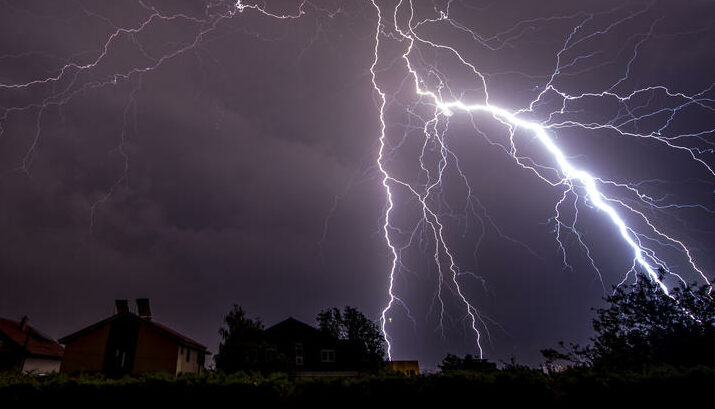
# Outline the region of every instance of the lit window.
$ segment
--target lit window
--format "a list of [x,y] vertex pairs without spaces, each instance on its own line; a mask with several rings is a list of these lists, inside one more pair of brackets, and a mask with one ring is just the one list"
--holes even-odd
[[331,349],[322,349],[321,352],[321,362],[335,362],[335,350]]

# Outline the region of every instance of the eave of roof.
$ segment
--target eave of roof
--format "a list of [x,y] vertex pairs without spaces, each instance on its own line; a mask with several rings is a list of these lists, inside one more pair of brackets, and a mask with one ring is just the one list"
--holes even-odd
[[0,318],[0,331],[8,338],[19,347],[24,349],[27,355],[35,357],[43,357],[59,359],[63,356],[64,348],[56,341],[50,337],[45,335],[30,325],[26,325],[26,331],[20,329],[21,322],[17,321]]
[[132,313],[123,313],[119,314],[116,314],[89,326],[59,339],[60,343],[65,344],[69,343],[78,338],[95,331],[109,324],[116,319],[123,317],[137,320],[158,330],[176,341],[181,345],[196,348],[204,351],[209,354],[205,346],[182,334],[160,323],[144,318]]

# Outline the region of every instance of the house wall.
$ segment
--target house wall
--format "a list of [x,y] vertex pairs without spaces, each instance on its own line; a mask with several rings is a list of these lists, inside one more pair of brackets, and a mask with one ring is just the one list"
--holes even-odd
[[[359,354],[346,342],[333,338],[322,333],[317,329],[299,321],[290,318],[266,330],[267,341],[277,350],[277,354],[283,362],[285,366],[284,370],[300,373],[328,373],[360,370]],[[323,361],[322,356],[322,350],[331,351],[333,361]],[[298,360],[297,354],[298,349],[302,350],[302,359]],[[301,348],[296,348],[299,343]]]
[[94,331],[77,338],[66,345],[60,369],[60,373],[70,374],[80,372],[100,372],[103,368],[105,353],[110,327],[107,325]]
[[[177,370],[176,374],[183,373],[192,373],[196,374],[200,373],[201,367],[199,360],[199,354],[203,353],[196,349],[191,348],[185,347],[179,347],[179,351],[176,364]],[[187,355],[188,354],[189,359],[187,362]]]
[[138,374],[164,372],[172,374],[178,373],[177,366],[177,356],[179,352],[179,346],[175,342],[147,324],[142,324],[139,331],[136,348],[133,373]]
[[22,349],[18,346],[1,332],[0,333],[0,371],[11,370],[15,370],[19,368],[22,358]]
[[142,323],[128,315],[124,315],[118,317],[109,323],[110,329],[107,343],[103,369],[103,373],[108,376],[117,377],[133,373],[133,368],[135,352],[140,328]]
[[24,373],[29,373],[42,375],[60,371],[61,363],[61,359],[57,358],[27,357],[24,363],[23,370]]

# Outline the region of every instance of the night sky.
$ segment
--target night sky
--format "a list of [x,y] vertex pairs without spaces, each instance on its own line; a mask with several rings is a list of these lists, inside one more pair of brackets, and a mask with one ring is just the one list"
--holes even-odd
[[[394,359],[415,359],[432,368],[448,353],[479,353],[461,292],[475,309],[485,358],[538,364],[539,350],[563,341],[588,342],[593,311],[616,283],[634,280],[632,253],[612,223],[578,184],[556,208],[565,190],[555,163],[531,131],[510,129],[490,113],[435,114],[435,100],[418,94],[404,58],[411,38],[419,38],[408,57],[423,89],[454,101],[497,106],[544,126],[571,164],[603,180],[599,188],[629,226],[652,262],[689,281],[705,282],[684,251],[707,278],[715,270],[715,173],[715,4],[708,1],[412,1],[376,1],[382,18],[375,62],[378,13],[372,1],[278,1],[233,3],[216,0],[71,1],[0,0],[0,316],[15,319],[27,314],[36,328],[58,338],[113,314],[113,299],[150,297],[155,318],[217,351],[222,318],[235,302],[269,326],[291,315],[312,325],[320,309],[351,304],[378,322],[388,302],[392,253],[385,239],[386,194],[381,169],[423,194],[434,184],[426,204],[436,215],[424,217],[421,202],[401,184],[388,180],[392,196],[388,233],[400,256],[394,276],[393,305],[385,314]],[[439,248],[435,263],[434,222],[438,220],[457,276],[450,270],[447,248]],[[386,94],[384,148],[381,144],[381,98],[376,86]],[[663,282],[671,287],[678,279],[669,273]]]

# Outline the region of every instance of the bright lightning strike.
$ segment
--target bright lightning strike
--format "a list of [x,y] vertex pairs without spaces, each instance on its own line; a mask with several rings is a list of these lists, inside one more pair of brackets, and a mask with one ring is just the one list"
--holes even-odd
[[[658,273],[658,269],[670,270],[667,264],[657,257],[654,250],[643,245],[643,234],[638,232],[623,219],[622,212],[640,217],[657,237],[676,247],[686,254],[690,267],[699,274],[706,283],[710,284],[705,274],[696,264],[689,250],[681,240],[663,232],[652,223],[645,214],[619,199],[607,195],[598,187],[608,185],[624,185],[597,177],[572,164],[550,135],[550,130],[567,124],[531,120],[525,115],[532,112],[546,94],[551,91],[563,99],[561,110],[550,113],[549,117],[566,111],[566,102],[590,97],[615,98],[622,102],[629,100],[635,95],[657,89],[684,100],[678,109],[691,104],[700,104],[707,109],[714,110],[703,103],[702,93],[692,96],[672,92],[665,87],[658,86],[637,90],[626,96],[620,96],[612,91],[628,77],[630,69],[639,47],[652,35],[656,20],[635,47],[624,76],[605,91],[572,96],[558,90],[553,84],[563,66],[561,60],[562,53],[595,33],[574,41],[575,36],[594,15],[588,16],[571,32],[557,56],[556,67],[547,84],[527,108],[513,112],[490,103],[486,77],[454,47],[426,39],[417,34],[416,29],[427,22],[446,21],[478,38],[477,34],[451,20],[449,16],[449,1],[446,11],[440,11],[438,19],[415,22],[415,9],[412,0],[400,0],[391,10],[389,19],[381,4],[372,0],[378,16],[378,25],[375,36],[375,58],[371,67],[373,85],[380,98],[380,154],[377,161],[389,203],[385,212],[384,236],[392,255],[388,303],[382,313],[382,328],[388,343],[388,353],[391,357],[392,347],[387,329],[388,315],[397,299],[394,283],[398,264],[398,253],[390,233],[390,216],[395,206],[391,186],[405,187],[421,203],[423,219],[434,235],[434,260],[440,284],[436,294],[441,306],[440,325],[442,325],[444,306],[442,295],[443,272],[441,266],[445,256],[454,290],[465,309],[465,314],[475,335],[475,342],[481,358],[483,351],[478,323],[481,321],[477,310],[464,294],[457,278],[459,269],[456,265],[449,245],[443,235],[444,228],[438,213],[429,200],[435,188],[441,185],[449,153],[443,134],[437,132],[437,124],[459,113],[485,113],[505,126],[511,135],[509,155],[523,168],[531,171],[550,186],[564,188],[562,197],[555,206],[556,238],[567,266],[565,245],[561,240],[560,230],[563,226],[577,235],[579,244],[585,249],[591,265],[600,274],[589,248],[576,228],[578,210],[576,206],[574,222],[568,226],[561,220],[560,209],[569,193],[579,198],[579,188],[584,191],[583,199],[602,212],[614,227],[633,256],[633,271],[638,265],[666,294],[670,292]],[[386,93],[376,79],[376,69],[379,59],[381,37],[389,37],[406,44],[402,59],[414,86],[414,93],[434,107],[432,117],[425,120],[424,141],[436,138],[442,156],[436,175],[421,192],[409,183],[392,175],[384,166],[384,157],[386,134]],[[430,82],[420,74],[412,59],[417,58],[416,45],[449,51],[483,87],[483,103],[470,103],[453,96],[461,93],[446,87],[447,80],[434,66],[425,70],[427,75],[437,77],[439,85],[433,91],[426,86]],[[534,161],[517,156],[515,133],[520,129],[533,134],[555,163],[555,167],[534,165]],[[571,122],[567,125],[591,129],[610,128],[622,135],[656,139],[671,148],[688,151],[692,159],[703,165],[710,174],[715,175],[709,165],[697,156],[693,150],[674,144],[671,138],[663,138],[659,132],[648,134],[637,134],[626,132],[611,124],[591,124]],[[633,187],[625,186],[646,204],[650,199]],[[556,172],[557,178],[547,176],[545,170]],[[422,169],[429,173],[421,159]]]
[[[707,139],[715,129],[677,134],[668,131],[676,116],[688,107],[715,113],[714,99],[709,96],[715,84],[691,95],[657,84],[624,92],[617,91],[630,79],[632,67],[642,47],[655,36],[662,18],[653,19],[646,29],[630,38],[632,46],[621,51],[630,55],[621,76],[600,91],[573,93],[560,89],[557,81],[567,71],[599,54],[598,50],[569,57],[572,51],[647,14],[654,5],[650,3],[635,11],[624,8],[523,21],[489,38],[451,17],[455,0],[448,0],[442,8],[435,5],[430,16],[421,17],[413,0],[365,1],[375,13],[372,60],[365,63],[376,98],[379,148],[374,162],[385,194],[385,207],[379,228],[389,251],[387,302],[381,313],[381,326],[390,360],[395,350],[390,333],[394,310],[401,309],[417,325],[398,284],[402,272],[410,271],[408,252],[415,246],[429,256],[437,284],[430,311],[436,306],[439,332],[444,339],[450,299],[456,300],[476,351],[483,358],[482,331],[488,331],[487,320],[464,288],[464,276],[485,283],[479,275],[460,266],[448,225],[449,219],[460,218],[468,231],[470,216],[478,219],[483,226],[475,250],[476,254],[487,227],[534,255],[530,247],[502,233],[477,197],[460,163],[460,154],[446,140],[451,119],[462,116],[470,120],[476,134],[503,150],[512,162],[540,180],[549,188],[561,189],[551,221],[554,225],[555,240],[565,267],[570,267],[564,235],[572,235],[603,284],[600,270],[587,239],[579,227],[579,211],[584,205],[597,210],[606,222],[617,231],[621,246],[632,256],[632,265],[627,274],[641,272],[658,284],[664,293],[670,293],[659,269],[683,280],[661,254],[662,247],[682,253],[688,268],[710,283],[684,240],[667,231],[653,217],[651,212],[688,208],[715,213],[704,204],[670,203],[666,198],[652,197],[642,186],[651,182],[628,183],[604,178],[581,166],[558,144],[555,135],[564,128],[581,132],[610,131],[624,138],[653,141],[674,152],[683,153],[710,177],[715,177],[715,172],[703,155],[712,151],[713,143]],[[130,160],[124,149],[136,92],[141,90],[142,74],[157,70],[177,57],[199,49],[204,42],[211,40],[221,23],[242,16],[291,21],[313,13],[333,17],[343,10],[325,8],[307,0],[299,1],[292,12],[275,12],[266,3],[207,1],[201,17],[180,13],[166,14],[148,2],[137,1],[147,16],[133,27],[116,26],[110,18],[85,10],[85,14],[114,27],[95,56],[81,63],[79,58],[71,59],[57,67],[53,74],[24,82],[0,82],[0,92],[10,100],[38,94],[20,103],[0,106],[0,137],[5,131],[4,125],[13,114],[34,113],[36,123],[34,137],[20,164],[10,171],[30,173],[33,157],[41,142],[43,116],[50,106],[61,106],[82,93],[134,80],[131,95],[124,108],[117,150],[124,160],[123,173],[91,207],[90,226],[92,230],[96,209],[106,203],[120,184],[127,183]],[[469,54],[468,47],[453,45],[429,30],[443,26],[467,36],[476,47],[498,52],[524,37],[532,24],[576,20],[554,57],[554,68],[533,100],[519,109],[510,109],[490,101],[489,76]],[[174,42],[172,50],[156,55],[147,52],[136,37],[159,23],[185,24],[194,30],[191,39]],[[392,166],[401,145],[416,135],[421,139],[417,175],[405,177]],[[619,114],[607,121],[577,119],[576,104],[602,101],[620,105]],[[446,55],[478,84],[477,89],[460,89],[440,64],[428,62],[427,54]],[[111,67],[112,48],[125,39],[135,43],[144,61],[122,69]],[[467,202],[461,211],[453,210],[444,198],[445,181],[449,171],[455,171],[466,192]],[[416,203],[419,215],[408,230],[397,226],[405,202]],[[507,143],[498,142],[480,129],[479,115],[509,134]],[[522,153],[525,135],[532,137],[549,160],[539,159]],[[639,100],[662,98],[670,103],[654,109]],[[638,131],[639,123],[660,120],[660,125],[648,132]],[[625,11],[625,15],[594,29],[597,20]],[[406,124],[392,120],[390,110],[397,109],[408,118]],[[396,146],[390,132],[397,128],[407,129]],[[398,84],[387,72],[397,70],[403,74]],[[692,147],[691,140],[701,141],[710,148]]]

